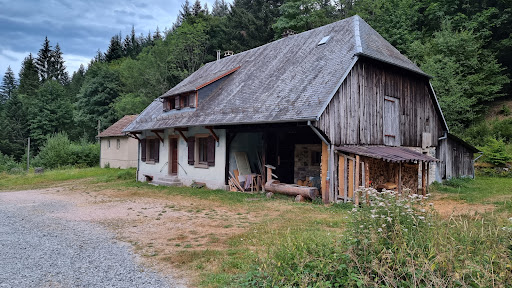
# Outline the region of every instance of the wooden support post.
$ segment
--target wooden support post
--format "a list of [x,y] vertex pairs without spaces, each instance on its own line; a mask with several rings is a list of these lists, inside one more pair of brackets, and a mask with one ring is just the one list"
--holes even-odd
[[429,174],[430,176],[429,170],[430,166],[430,162],[427,162],[427,174],[426,172],[427,176],[426,174],[427,178],[427,193],[429,193],[429,187],[430,181],[429,177],[430,179]]
[[349,165],[348,170],[348,198],[354,198],[354,174],[355,176],[354,169],[354,160],[350,159],[348,161]]
[[324,203],[327,204],[329,200],[328,198],[329,194],[327,182],[327,180],[329,157],[328,145],[324,142],[322,142],[321,163],[321,190],[322,198]]
[[360,157],[361,156],[357,155],[355,157],[355,189],[358,190],[360,185]]
[[370,175],[369,164],[367,160],[365,163],[365,187],[368,188],[370,187]]
[[426,175],[427,171],[426,167],[426,163],[424,162],[421,163],[422,169],[422,195],[425,196],[426,194],[426,187],[427,185],[426,180],[427,182]]
[[402,194],[402,164],[400,161],[399,165],[398,174],[398,194]]
[[[344,199],[345,197],[344,193],[346,184],[345,181],[345,157],[341,155],[338,155],[339,160],[338,161],[338,181],[339,185],[338,190],[338,194],[339,196],[343,195]],[[346,201],[346,199],[343,200]]]
[[272,180],[272,174],[273,176],[272,171],[274,169],[276,169],[276,167],[267,164],[267,165],[264,166],[268,169],[266,170],[267,182],[268,182]]

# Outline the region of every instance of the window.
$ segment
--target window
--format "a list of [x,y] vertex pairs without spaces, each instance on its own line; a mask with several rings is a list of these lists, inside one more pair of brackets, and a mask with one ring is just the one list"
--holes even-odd
[[320,166],[321,160],[321,151],[317,151],[313,150],[309,153],[311,153],[311,166]]
[[107,147],[110,149],[111,144],[110,146],[110,140],[108,140],[107,143]]
[[159,152],[160,144],[159,139],[155,138],[149,138],[147,139],[143,139],[140,141],[141,145],[141,161],[149,163],[149,164],[154,163],[158,163],[159,161]]
[[215,139],[208,134],[199,134],[194,137],[188,137],[188,164],[198,168],[207,168],[215,165]]
[[198,138],[198,163],[201,164],[206,164],[207,166],[208,144],[208,138],[204,137],[200,137],[202,138]]
[[117,146],[117,149],[120,149],[121,143],[120,139],[117,139],[117,144],[116,142]]
[[163,107],[164,111],[177,110],[188,107],[194,108],[196,105],[195,106],[196,100],[196,93],[191,93],[191,94],[176,96],[168,97],[163,99]]

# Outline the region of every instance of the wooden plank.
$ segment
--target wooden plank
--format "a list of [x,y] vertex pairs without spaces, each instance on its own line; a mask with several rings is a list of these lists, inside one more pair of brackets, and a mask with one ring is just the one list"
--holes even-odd
[[213,138],[214,138],[216,142],[219,142],[219,138],[214,131],[212,126],[205,126],[206,129],[208,129]]
[[360,185],[360,157],[361,156],[357,155],[355,157],[355,172],[355,189],[358,190]]
[[352,199],[354,196],[354,160],[349,159],[348,162],[348,198]]
[[345,157],[341,155],[338,155],[339,160],[338,161],[338,184],[339,182],[338,191],[338,195],[345,197],[344,193],[346,184],[345,181],[346,181],[345,176]]
[[427,171],[426,164],[425,162],[422,162],[422,192],[423,196],[426,196],[426,187],[427,185],[426,180],[427,182],[426,175]]
[[402,163],[399,163],[398,176],[398,194],[402,194]]
[[328,194],[329,196],[327,189],[327,178],[328,162],[329,158],[328,151],[328,147],[326,143],[322,142],[321,163],[321,192],[323,201],[327,204],[328,202]]
[[370,187],[370,176],[369,161],[366,161],[365,164],[365,187],[368,188]]

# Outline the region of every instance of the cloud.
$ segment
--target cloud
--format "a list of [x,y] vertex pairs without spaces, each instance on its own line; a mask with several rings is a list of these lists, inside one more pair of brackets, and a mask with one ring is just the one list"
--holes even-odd
[[[184,0],[158,0],[154,1],[134,0],[92,0],[88,1],[78,0],[50,0],[46,1],[32,0],[26,0],[10,1],[0,0],[0,54],[0,73],[4,73],[9,65],[18,72],[21,62],[30,52],[35,56],[47,35],[52,46],[59,43],[67,63],[68,71],[71,75],[79,66],[78,61],[84,61],[85,66],[96,54],[98,49],[105,52],[113,35],[121,32],[123,36],[129,34],[133,25],[138,36],[141,32],[145,35],[150,31],[155,31],[158,26],[161,31],[172,26]],[[213,1],[209,0],[203,2],[212,7]]]

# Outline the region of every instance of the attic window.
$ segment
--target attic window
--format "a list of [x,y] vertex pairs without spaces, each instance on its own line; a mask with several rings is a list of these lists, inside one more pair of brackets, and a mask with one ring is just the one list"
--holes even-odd
[[168,97],[167,97],[163,99],[163,111],[179,110],[187,107],[194,108],[196,103],[196,93],[192,93],[188,94]]
[[317,45],[318,46],[322,45],[327,43],[330,38],[330,35],[328,36],[323,37]]

